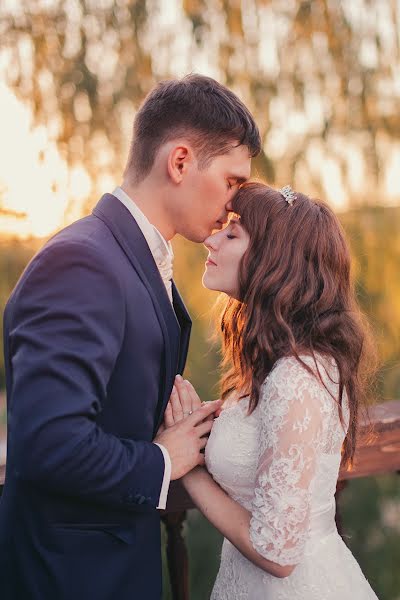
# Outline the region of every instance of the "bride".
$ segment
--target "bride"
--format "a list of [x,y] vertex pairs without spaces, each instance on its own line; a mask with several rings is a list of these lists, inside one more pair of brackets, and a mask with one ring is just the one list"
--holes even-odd
[[[362,372],[366,362],[365,335],[351,286],[349,252],[337,219],[327,206],[287,187],[279,191],[259,183],[248,183],[240,189],[232,203],[236,215],[225,229],[207,238],[205,244],[209,251],[203,282],[207,288],[224,292],[228,297],[221,323],[225,366],[231,366],[222,382],[224,405],[215,421],[205,451],[205,467],[197,467],[183,478],[184,486],[201,512],[225,536],[220,568],[211,597],[215,600],[368,600],[377,598],[353,556],[342,540],[335,526],[335,492],[340,463],[351,463],[355,447],[358,409],[364,394]],[[190,383],[178,378],[165,414],[165,426],[170,427],[202,404]]]

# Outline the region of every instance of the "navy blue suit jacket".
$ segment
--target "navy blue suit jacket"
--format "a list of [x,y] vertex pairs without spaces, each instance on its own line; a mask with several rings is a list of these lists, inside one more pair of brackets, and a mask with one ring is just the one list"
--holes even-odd
[[152,441],[160,423],[177,373],[184,370],[191,322],[174,285],[174,311],[146,241],[131,214],[113,195],[104,195],[91,215],[64,229],[48,242],[29,264],[11,295],[4,315],[4,335],[8,414],[8,440],[6,480],[0,503],[0,584],[2,600],[152,600],[161,598],[160,521],[157,508],[164,472],[164,461],[161,450]]

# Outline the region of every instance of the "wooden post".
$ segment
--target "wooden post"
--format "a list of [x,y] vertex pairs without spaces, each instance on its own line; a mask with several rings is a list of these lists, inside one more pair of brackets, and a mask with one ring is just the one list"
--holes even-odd
[[165,524],[167,533],[167,546],[166,550],[171,588],[173,600],[189,600],[189,570],[187,550],[182,533],[183,525],[186,519],[186,511],[168,513],[162,516],[162,519]]

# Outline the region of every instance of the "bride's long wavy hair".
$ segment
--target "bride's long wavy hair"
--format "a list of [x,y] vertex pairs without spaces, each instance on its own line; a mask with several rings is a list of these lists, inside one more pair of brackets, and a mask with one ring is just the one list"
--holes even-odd
[[233,201],[233,209],[240,217],[241,224],[250,236],[249,246],[242,258],[239,269],[239,300],[229,298],[223,310],[221,321],[223,344],[223,359],[222,398],[226,398],[234,389],[250,394],[249,413],[255,409],[259,401],[261,385],[279,358],[293,355],[309,370],[308,366],[301,361],[300,355],[320,353],[335,358],[339,374],[339,395],[337,399],[340,418],[343,424],[342,405],[344,389],[348,397],[350,412],[349,426],[342,450],[342,463],[350,466],[355,451],[359,406],[366,407],[365,399],[369,381],[374,367],[368,326],[357,305],[350,273],[350,253],[339,221],[327,205],[297,192],[295,202],[290,206],[280,192],[261,183],[250,182],[240,188]]

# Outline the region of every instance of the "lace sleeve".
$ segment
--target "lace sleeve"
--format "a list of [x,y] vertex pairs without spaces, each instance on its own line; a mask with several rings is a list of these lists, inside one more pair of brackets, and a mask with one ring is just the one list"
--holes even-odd
[[260,456],[257,470],[250,528],[250,537],[255,550],[264,557],[283,566],[297,564],[301,559],[307,537],[311,497],[311,487],[316,468],[316,460],[321,447],[324,413],[324,406],[321,400],[325,392],[320,382],[292,357],[281,360],[264,383],[260,400],[261,418]]

